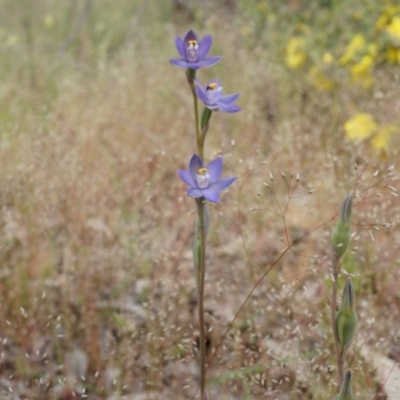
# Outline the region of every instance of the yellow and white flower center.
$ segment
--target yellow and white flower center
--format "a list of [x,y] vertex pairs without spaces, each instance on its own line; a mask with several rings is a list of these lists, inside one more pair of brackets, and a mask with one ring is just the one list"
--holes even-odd
[[210,178],[207,168],[203,168],[205,167],[198,169],[197,174],[197,183],[199,188],[204,189],[202,188],[206,188],[209,186],[209,182]]
[[187,52],[187,58],[189,62],[196,62],[198,58],[198,50],[199,46],[196,40],[190,40],[188,41]]
[[211,83],[206,87],[206,93],[209,100],[210,104],[213,104],[220,98],[220,94],[222,90],[222,87],[220,86],[215,82]]

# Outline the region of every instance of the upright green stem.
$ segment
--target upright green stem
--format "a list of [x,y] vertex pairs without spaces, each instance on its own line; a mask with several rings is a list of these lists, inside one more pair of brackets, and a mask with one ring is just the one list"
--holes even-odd
[[200,359],[200,368],[201,372],[200,377],[200,382],[201,398],[202,400],[206,399],[205,391],[206,373],[206,335],[205,330],[204,307],[205,260],[206,248],[205,206],[204,200],[201,198],[197,199],[196,198],[198,219],[198,227],[200,235],[201,251],[200,263],[198,277],[199,275],[199,288],[198,293],[199,311],[199,315]]
[[[200,358],[200,384],[201,400],[207,400],[205,389],[206,387],[206,339],[205,324],[204,301],[204,294],[205,274],[206,264],[205,260],[206,250],[206,240],[205,205],[204,198],[196,198],[198,220],[197,235],[200,235],[200,262],[197,267],[199,271],[196,271],[198,278],[198,292],[199,314],[199,336]],[[193,96],[194,115],[195,119],[196,140],[198,153],[201,159],[204,161],[204,137],[202,134],[201,130],[198,106],[198,99],[195,90],[195,71],[187,71],[188,80]]]
[[197,147],[200,158],[203,160],[204,154],[204,148],[203,150],[204,145],[201,133],[200,123],[198,105],[198,99],[195,93],[193,93],[194,111],[195,116],[196,136]]
[[332,300],[331,298],[331,322],[334,335],[335,347],[336,358],[337,362],[338,371],[339,389],[342,385],[344,376],[343,367],[343,361],[341,357],[339,345],[339,340],[336,327],[336,317],[337,295],[337,288],[341,262],[341,258],[334,252],[332,261],[333,273]]
[[195,92],[196,82],[195,83],[196,71],[189,69],[186,72],[187,80],[191,90],[193,97],[193,101],[195,121],[196,139],[197,147],[200,158],[203,160],[204,153],[203,149],[204,145],[204,141],[203,137],[201,133],[201,129],[200,122],[198,106],[198,100],[197,96]]

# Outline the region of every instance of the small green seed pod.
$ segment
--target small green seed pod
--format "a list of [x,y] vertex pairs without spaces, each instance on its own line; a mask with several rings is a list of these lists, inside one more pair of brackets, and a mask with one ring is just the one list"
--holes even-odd
[[353,394],[352,385],[352,373],[349,369],[346,373],[345,378],[340,391],[338,395],[336,396],[334,400],[355,400],[355,398]]
[[341,305],[337,313],[336,318],[336,332],[340,347],[340,355],[342,360],[347,352],[353,338],[354,332],[355,332],[358,320],[357,315],[355,309],[355,301],[354,290],[350,276],[346,282],[343,292]]
[[332,238],[332,245],[333,249],[339,258],[342,258],[345,252],[350,240],[350,228],[352,209],[352,203],[353,195],[351,192],[345,199],[342,204],[340,208],[339,219],[333,231]]

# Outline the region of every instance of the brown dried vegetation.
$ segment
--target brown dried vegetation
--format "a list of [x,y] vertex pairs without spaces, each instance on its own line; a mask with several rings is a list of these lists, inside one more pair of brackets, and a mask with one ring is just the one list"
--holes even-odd
[[[5,61],[1,64],[8,77],[1,83],[2,121],[0,144],[0,399],[193,399],[198,383],[198,341],[197,300],[191,255],[194,225],[194,205],[176,176],[176,170],[185,166],[194,149],[190,95],[183,74],[166,63],[175,53],[173,38],[189,29],[176,15],[168,22],[151,0],[147,7],[136,4],[122,47],[100,50],[106,39],[98,43],[81,27],[63,49],[48,48],[49,36],[36,27],[54,2],[44,0],[36,3],[31,16],[33,44],[25,38],[14,47],[1,46],[1,58],[16,57],[14,67]],[[292,86],[283,67],[274,58],[279,48],[247,48],[238,31],[232,32],[227,12],[238,26],[240,17],[235,7],[214,10],[196,30],[214,34],[215,54],[222,49],[225,61],[205,75],[222,74],[226,92],[241,91],[242,113],[234,116],[213,115],[205,157],[223,154],[226,174],[240,178],[218,205],[212,207],[206,282],[209,371],[209,399],[332,399],[337,391],[329,317],[330,275],[329,269],[330,233],[341,200],[356,187],[352,244],[342,268],[354,276],[360,325],[348,362],[355,374],[357,398],[383,398],[382,379],[362,350],[368,347],[399,362],[398,326],[393,322],[400,320],[399,209],[394,169],[390,167],[398,156],[399,136],[388,151],[378,155],[366,146],[346,143],[339,128],[327,135],[323,127],[330,125],[329,96],[322,93],[298,101],[287,96]],[[388,75],[381,79],[379,88],[391,102],[373,101],[373,106],[392,114],[400,111],[399,99]],[[11,20],[29,37],[30,30],[16,16]],[[62,16],[54,11],[57,25]],[[257,282],[257,287],[241,308]]]

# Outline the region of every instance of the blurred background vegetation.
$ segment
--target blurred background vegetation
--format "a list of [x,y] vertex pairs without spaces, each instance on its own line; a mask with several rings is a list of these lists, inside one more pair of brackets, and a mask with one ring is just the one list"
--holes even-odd
[[[371,345],[378,354],[399,361],[398,329],[393,322],[399,319],[399,207],[393,167],[400,147],[400,3],[394,0],[222,0],[115,0],[0,0],[0,317],[0,398],[31,399],[126,399],[192,398],[197,386],[196,297],[191,261],[193,206],[175,172],[184,167],[195,150],[191,100],[183,72],[168,65],[168,59],[177,55],[173,40],[192,28],[201,36],[213,34],[212,54],[225,56],[217,66],[200,72],[202,79],[220,77],[226,93],[239,92],[243,111],[235,116],[213,115],[205,156],[224,155],[226,174],[237,175],[239,182],[212,211],[213,228],[210,237],[209,297],[210,353],[215,350],[225,330],[257,279],[274,265],[231,328],[210,368],[210,392],[217,399],[332,399],[337,392],[329,324],[329,268],[324,257],[329,253],[330,223],[345,195],[356,186],[359,200],[355,207],[354,245],[346,260],[345,270],[354,275],[361,325],[349,365],[355,373],[355,394],[362,399],[384,399],[383,379],[367,350]],[[275,265],[285,244],[298,243]],[[276,178],[272,190],[263,185],[272,172]],[[298,184],[288,177],[300,173]]]

